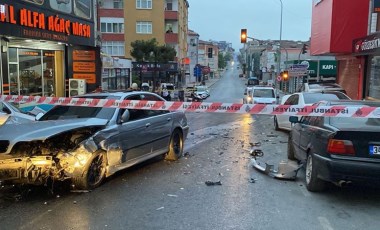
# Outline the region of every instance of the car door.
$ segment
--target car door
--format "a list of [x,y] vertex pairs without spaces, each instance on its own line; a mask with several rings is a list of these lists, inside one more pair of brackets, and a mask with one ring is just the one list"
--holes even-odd
[[[291,123],[289,121],[289,115],[278,115],[278,121],[279,127],[285,129],[290,130],[291,128]],[[297,94],[293,94],[295,95],[291,95],[285,102],[284,105],[298,105],[299,101],[299,95]]]
[[[118,138],[123,154],[121,159],[122,163],[133,160],[142,156],[150,152],[150,146],[148,146],[150,141],[150,124],[146,117],[146,113],[144,110],[136,109],[129,109],[130,116],[128,121],[123,122],[118,126],[119,134]],[[125,100],[141,100],[141,95],[130,95],[125,98]],[[118,121],[125,110],[125,109],[120,110]]]
[[302,160],[304,155],[302,152],[304,152],[303,151],[300,145],[302,135],[304,135],[305,125],[308,121],[309,118],[307,117],[301,117],[300,121],[298,123],[294,124],[291,130],[292,143],[294,147],[295,153],[295,157],[300,160]]
[[[147,116],[146,120],[150,125],[149,130],[149,134],[145,135],[151,140],[149,144],[150,148],[150,152],[162,151],[167,149],[171,134],[171,130],[173,125],[173,113],[165,110],[146,110]],[[142,94],[142,100],[151,101],[162,101],[162,99],[154,95],[150,94]]]

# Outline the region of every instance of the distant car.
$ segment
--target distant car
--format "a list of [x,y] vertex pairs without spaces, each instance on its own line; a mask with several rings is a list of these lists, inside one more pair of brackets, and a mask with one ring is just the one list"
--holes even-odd
[[22,111],[10,103],[2,101],[0,101],[0,126],[4,124],[5,123],[27,123],[35,120],[35,115],[34,117],[32,113],[28,114],[27,113]]
[[[327,92],[306,92],[296,93],[289,95],[284,95],[281,100],[281,105],[285,105],[304,106],[311,105],[319,101],[323,100],[327,101],[336,100],[350,100],[350,98],[345,94],[341,92],[325,91]],[[291,128],[291,124],[289,121],[289,115],[274,115],[274,124],[275,130],[280,130],[280,129],[289,131]]]
[[245,97],[243,99],[243,103],[252,104],[276,104],[277,102],[277,98],[275,89],[272,87],[255,86],[247,90],[247,93],[245,93]]
[[299,90],[299,92],[320,92],[325,91],[337,91],[341,92],[346,93],[345,89],[341,86],[338,84],[334,82],[330,82],[326,81],[328,82],[315,82],[303,83]]
[[[327,117],[319,116],[320,117],[305,116],[300,119],[293,116],[289,118],[294,124],[289,135],[288,148],[288,159],[297,160],[307,163],[305,172],[306,180],[306,186],[309,191],[321,191],[325,188],[326,182],[331,182],[337,185],[343,186],[353,183],[380,183],[380,118]],[[317,105],[322,106],[341,106],[345,107],[356,106],[363,106],[380,107],[380,102],[356,101],[348,101],[340,101],[322,102]]]
[[[160,155],[169,160],[176,160],[182,156],[185,141],[189,128],[185,114],[180,112],[99,107],[69,106],[55,106],[36,121],[23,124],[10,124],[6,123],[0,126],[0,181],[18,184],[42,185],[50,181],[56,181],[71,180],[76,189],[92,189],[100,185],[104,179],[118,171]],[[96,93],[80,96],[80,98],[127,100],[163,101],[165,100],[154,93],[139,91],[131,92]]]
[[205,99],[210,96],[210,93],[208,87],[203,85],[198,85],[200,86],[195,86],[194,89],[194,93],[201,97],[203,99]]

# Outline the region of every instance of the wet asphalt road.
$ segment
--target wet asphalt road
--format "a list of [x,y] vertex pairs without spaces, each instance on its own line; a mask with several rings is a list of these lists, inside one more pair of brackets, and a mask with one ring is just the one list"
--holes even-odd
[[[264,155],[259,161],[275,164],[286,158],[287,132],[274,132],[272,116],[190,113],[188,117],[191,128],[185,147],[186,156],[175,162],[168,162],[157,159],[118,173],[110,178],[99,188],[87,193],[73,193],[64,188],[57,187],[52,195],[47,188],[29,188],[29,194],[20,199],[19,192],[14,188],[0,188],[0,229],[179,229],[300,229],[320,229],[324,230],[345,229],[379,229],[379,214],[380,188],[356,187],[342,189],[331,186],[325,193],[309,193],[304,186],[304,170],[300,171],[296,181],[280,181],[258,172],[250,166],[249,142],[261,142]],[[212,87],[211,97],[206,101],[241,102],[245,82],[238,78],[237,69],[230,69],[223,78]],[[220,181],[222,185],[206,186],[205,181],[216,182]]]

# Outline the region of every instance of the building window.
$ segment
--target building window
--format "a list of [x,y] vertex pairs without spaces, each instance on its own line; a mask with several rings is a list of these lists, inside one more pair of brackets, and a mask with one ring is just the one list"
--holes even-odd
[[110,23],[102,22],[101,25],[101,32],[104,33],[124,33],[124,23]]
[[172,0],[167,0],[166,3],[166,9],[164,10],[172,11],[173,9],[173,4]]
[[123,0],[113,0],[113,8],[116,9],[123,9]]
[[109,55],[114,56],[124,56],[125,54],[124,41],[103,41],[102,44],[102,51]]
[[152,22],[143,22],[141,21],[136,23],[136,33],[141,34],[152,34]]
[[136,8],[139,9],[152,9],[152,0],[136,0]]

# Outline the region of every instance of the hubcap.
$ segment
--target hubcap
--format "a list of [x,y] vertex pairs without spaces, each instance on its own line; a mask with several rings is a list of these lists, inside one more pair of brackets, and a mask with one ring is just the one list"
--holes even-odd
[[312,158],[310,154],[307,159],[306,170],[305,169],[306,173],[306,180],[307,184],[309,184],[311,180],[312,172]]

